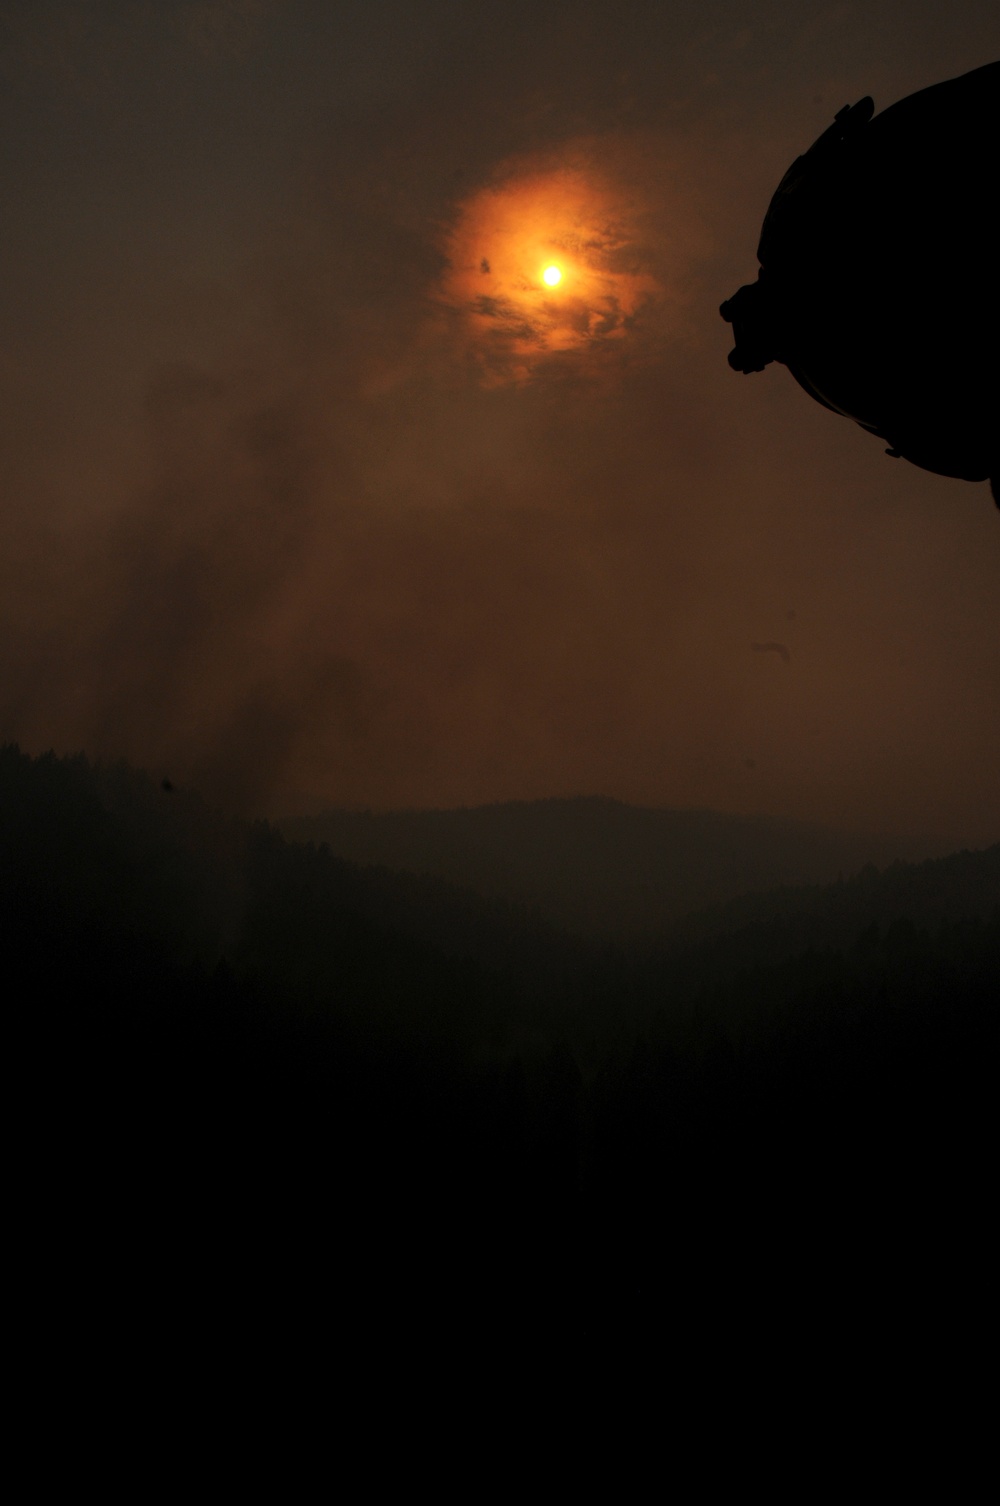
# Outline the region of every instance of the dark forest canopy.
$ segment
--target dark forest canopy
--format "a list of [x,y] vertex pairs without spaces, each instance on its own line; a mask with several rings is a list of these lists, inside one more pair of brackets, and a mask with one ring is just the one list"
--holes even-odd
[[[701,988],[740,978],[748,966],[779,965],[797,954],[845,955],[901,935],[937,948],[950,928],[994,924],[1000,899],[1000,845],[916,864],[896,863],[881,871],[871,865],[832,884],[780,888],[744,897],[664,923],[630,950],[572,938],[521,906],[481,896],[437,878],[354,865],[332,855],[326,847],[289,842],[265,822],[247,823],[219,816],[195,794],[166,788],[125,765],[92,765],[85,759],[30,758],[9,746],[0,753],[0,799],[5,922],[12,946],[34,948],[51,962],[71,936],[77,946],[142,945],[165,969],[186,968],[209,977],[220,966],[284,999],[295,999],[333,1018],[346,1009],[373,1021],[389,996],[417,1030],[428,1028],[445,998],[455,995],[450,1029],[474,1040],[483,1007],[509,1044],[519,1037],[513,1023],[527,1007],[541,1039],[561,1030],[593,995],[596,960],[634,982],[641,972],[645,1006],[676,1013]],[[632,1014],[622,1011],[609,977],[608,1015],[628,1029]]]
[[545,1285],[543,1247],[558,1250],[562,1301],[589,1282],[628,1307],[639,1290],[637,1272],[680,1260],[715,1269],[727,1242],[807,1238],[899,1240],[933,1214],[960,1239],[976,1239],[988,1162],[1000,979],[1000,845],[929,862],[868,869],[835,884],[762,893],[688,918],[656,942],[627,950],[567,938],[533,916],[434,880],[351,866],[321,848],[289,842],[268,826],[222,819],[192,794],[165,788],[130,768],[22,754],[12,746],[0,751],[0,922],[15,1031],[21,1033],[39,1187],[99,1245],[114,1229],[156,1227],[168,1243],[193,1237],[223,1246],[283,1237],[314,1260],[348,1262],[357,1280],[382,1281],[404,1227],[423,1231],[409,1258],[433,1281],[442,1239],[467,1241],[461,1290],[497,1280],[497,1264],[528,1239],[535,1255],[519,1265],[521,1290]]
[[[211,969],[220,963],[273,977],[284,988],[315,967],[310,988],[320,991],[358,959],[400,948],[414,971],[460,960],[491,974],[524,977],[578,960],[586,969],[604,948],[599,923],[591,927],[598,940],[567,936],[524,904],[479,894],[438,877],[352,863],[332,854],[326,845],[289,841],[266,822],[244,822],[219,815],[196,794],[156,782],[124,764],[94,765],[85,759],[29,758],[12,745],[0,751],[0,801],[7,908],[24,905],[23,935],[89,928],[153,941],[175,963]],[[836,860],[833,840],[820,853],[813,833],[709,813],[643,812],[583,800],[450,813],[398,819],[439,828],[452,813],[463,829],[451,862],[461,846],[471,871],[478,837],[484,877],[498,864],[495,826],[500,823],[508,866],[551,863],[563,866],[594,842],[593,823],[614,829],[595,859],[621,846],[622,817],[640,822],[647,864],[658,843],[663,868],[701,870],[690,897],[707,887],[704,874],[727,867],[730,889],[741,871],[757,877],[759,891],[707,908],[683,907],[678,873],[659,928],[647,927],[637,946],[608,955],[643,958],[643,966],[666,966],[711,942],[713,975],[726,968],[725,957],[764,953],[774,959],[810,946],[850,947],[862,932],[901,920],[932,929],[944,922],[988,918],[1000,900],[1000,845],[920,863],[894,863],[880,871],[871,864],[832,884],[760,886],[760,879],[796,861],[800,867]],[[349,818],[330,816],[302,828],[338,830]],[[574,823],[583,830],[575,855],[565,836]],[[519,854],[507,828],[518,828],[522,849]],[[434,832],[412,845],[433,849]],[[381,819],[360,816],[357,823],[378,827]],[[381,847],[393,852],[391,829]]]

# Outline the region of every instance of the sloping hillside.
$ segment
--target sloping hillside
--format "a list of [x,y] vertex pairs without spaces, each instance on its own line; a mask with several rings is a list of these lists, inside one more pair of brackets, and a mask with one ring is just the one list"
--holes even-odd
[[333,810],[316,817],[282,821],[281,828],[291,839],[327,844],[332,852],[351,861],[435,875],[489,896],[531,906],[551,921],[580,935],[624,938],[648,932],[702,907],[778,886],[829,881],[866,865],[943,855],[949,846],[928,838],[905,839],[835,833],[790,822],[693,810],[645,809],[596,798],[536,801],[447,811],[408,811],[379,814]]
[[[783,1284],[843,1279],[855,1248],[896,1268],[944,1228],[967,1287],[974,1251],[985,1248],[1000,977],[999,848],[860,874],[841,883],[741,899],[632,949],[570,941],[533,918],[429,879],[356,868],[319,849],[288,842],[267,826],[223,821],[192,795],[164,790],[134,771],[0,750],[0,945],[9,982],[6,1022],[19,1091],[17,1156],[46,1252],[74,1251],[77,1280],[100,1291],[110,1249],[129,1248],[130,1264],[113,1263],[116,1298],[152,1284],[189,1312],[211,1299],[198,1285],[206,1259],[216,1262],[239,1315],[257,1307],[283,1269],[282,1303],[309,1259],[332,1296],[349,1291],[358,1322],[392,1324],[402,1250],[417,1310],[464,1325],[470,1304],[502,1330],[506,1315],[532,1310],[551,1325],[555,1299],[567,1343],[600,1298],[608,1322],[632,1321],[651,1287],[708,1295],[737,1270],[756,1292],[779,1262]],[[788,1249],[811,1252],[789,1270]]]

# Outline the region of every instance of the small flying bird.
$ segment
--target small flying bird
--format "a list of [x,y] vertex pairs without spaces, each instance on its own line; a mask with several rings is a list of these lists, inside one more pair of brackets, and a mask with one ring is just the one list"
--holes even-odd
[[773,641],[765,642],[751,642],[752,651],[763,653],[772,652],[778,654],[787,665],[791,663],[791,655],[787,646],[782,643]]
[[173,793],[175,788],[171,781],[165,776],[161,781],[161,790],[165,793]]

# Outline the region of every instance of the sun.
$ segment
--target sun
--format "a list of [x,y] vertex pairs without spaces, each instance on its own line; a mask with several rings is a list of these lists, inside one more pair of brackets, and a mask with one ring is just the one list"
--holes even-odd
[[600,352],[631,338],[641,316],[663,293],[660,281],[644,269],[650,235],[627,187],[619,188],[599,165],[536,170],[534,157],[498,165],[495,176],[455,206],[454,218],[441,228],[442,280],[434,307],[441,318],[441,331],[453,331],[457,351],[464,338],[485,386],[524,381],[550,373],[550,357],[574,355],[595,371],[604,369]]

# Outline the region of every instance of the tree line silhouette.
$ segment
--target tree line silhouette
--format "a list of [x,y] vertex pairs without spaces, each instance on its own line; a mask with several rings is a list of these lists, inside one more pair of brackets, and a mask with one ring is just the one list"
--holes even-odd
[[1000,981],[1000,847],[860,874],[836,884],[756,895],[695,915],[629,949],[567,937],[530,914],[431,879],[355,867],[316,847],[288,842],[266,824],[233,822],[133,769],[0,750],[0,921],[22,1112],[19,1168],[44,1238],[39,1260],[57,1289],[70,1251],[74,1280],[109,1281],[141,1303],[156,1285],[161,1305],[247,1302],[269,1271],[309,1270],[328,1303],[377,1311],[502,1312],[529,1298],[570,1327],[633,1324],[653,1294],[761,1279],[781,1261],[787,1290],[815,1278],[816,1262],[855,1270],[863,1246],[869,1278],[886,1250],[927,1250],[943,1233],[974,1264],[985,1247]]

